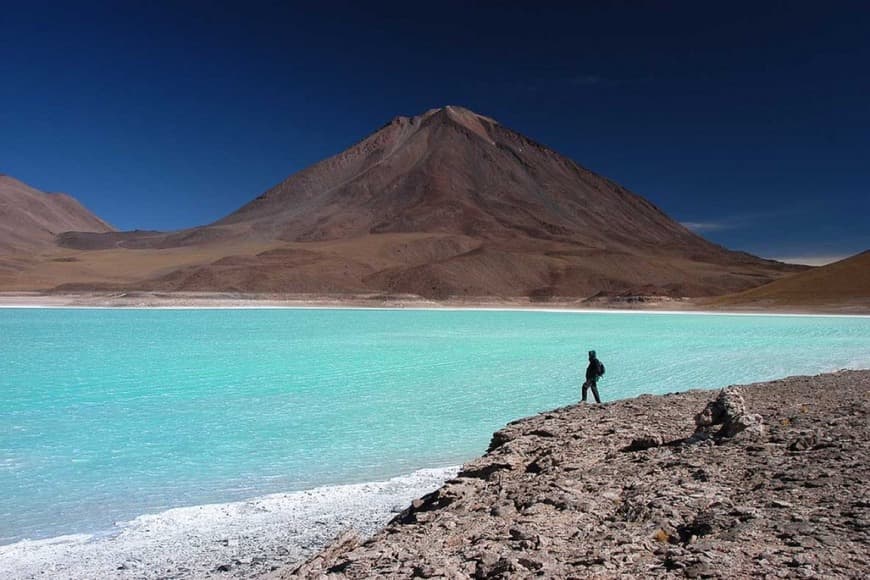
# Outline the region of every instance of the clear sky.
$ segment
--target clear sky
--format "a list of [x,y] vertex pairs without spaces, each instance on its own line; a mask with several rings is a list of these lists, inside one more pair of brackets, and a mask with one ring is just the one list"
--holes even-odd
[[489,116],[623,184],[714,241],[768,257],[827,257],[855,253],[870,246],[870,2],[499,2],[366,2],[159,1],[57,2],[0,0],[0,170],[41,189],[71,193],[97,214],[122,229],[175,229],[209,222],[227,214],[292,173],[346,148],[398,115],[412,115],[446,104],[462,105]]

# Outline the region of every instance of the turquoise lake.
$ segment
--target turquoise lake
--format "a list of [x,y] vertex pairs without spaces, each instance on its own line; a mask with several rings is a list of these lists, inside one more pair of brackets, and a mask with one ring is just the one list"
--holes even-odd
[[483,453],[493,431],[514,419],[577,401],[587,350],[595,348],[608,370],[599,387],[604,400],[742,383],[849,368],[870,368],[870,318],[566,312],[275,309],[230,310],[0,309],[0,543],[109,529],[113,522],[174,507],[235,500],[338,483],[380,480],[421,468],[455,465]]

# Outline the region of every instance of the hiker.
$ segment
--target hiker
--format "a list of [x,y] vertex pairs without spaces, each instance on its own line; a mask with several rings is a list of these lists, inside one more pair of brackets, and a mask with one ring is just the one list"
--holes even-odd
[[598,359],[594,350],[588,351],[589,363],[586,370],[586,380],[582,386],[582,395],[581,402],[585,402],[587,398],[587,391],[591,388],[593,394],[596,402],[600,404],[601,402],[597,388],[597,382],[605,373],[605,368],[602,362]]

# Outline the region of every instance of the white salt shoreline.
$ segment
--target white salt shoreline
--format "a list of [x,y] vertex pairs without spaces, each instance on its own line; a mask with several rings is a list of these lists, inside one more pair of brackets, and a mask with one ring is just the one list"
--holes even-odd
[[568,308],[556,306],[549,307],[488,305],[437,305],[429,306],[398,304],[391,306],[373,306],[357,304],[307,303],[287,303],[275,304],[264,301],[260,304],[241,304],[236,301],[215,300],[218,304],[187,303],[179,305],[169,304],[129,305],[117,304],[99,305],[95,304],[4,301],[4,297],[0,296],[0,309],[65,309],[88,310],[344,310],[367,311],[436,311],[511,312],[559,313],[684,315],[764,317],[866,318],[870,318],[870,314],[769,310],[713,310],[691,309],[672,310],[639,307],[630,309],[608,308]]
[[414,499],[435,490],[458,472],[458,467],[421,470],[385,481],[322,487],[303,491],[268,495],[244,501],[177,508],[154,514],[143,515],[99,534],[75,534],[40,540],[25,540],[0,547],[0,567],[4,579],[56,578],[78,579],[107,578],[197,578],[218,577],[253,578],[299,561],[325,546],[344,530],[353,529],[364,535],[371,535]]
[[674,311],[656,310],[585,309],[537,308],[469,307],[437,307],[433,308],[417,307],[371,307],[349,306],[128,306],[92,306],[64,305],[60,306],[32,305],[12,305],[0,304],[0,309],[65,309],[88,310],[324,310],[405,311],[476,311],[509,312],[613,314],[695,315],[714,316],[775,317],[849,318],[870,318],[870,314],[845,314],[792,312],[762,312],[679,310]]

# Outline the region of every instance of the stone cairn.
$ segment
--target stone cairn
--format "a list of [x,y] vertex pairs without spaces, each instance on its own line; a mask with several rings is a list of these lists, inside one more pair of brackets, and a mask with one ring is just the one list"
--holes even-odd
[[730,438],[737,436],[748,438],[760,436],[764,434],[764,427],[761,415],[747,413],[745,404],[740,387],[730,387],[722,390],[714,401],[709,402],[703,410],[695,416],[696,432],[691,439],[700,440]]

